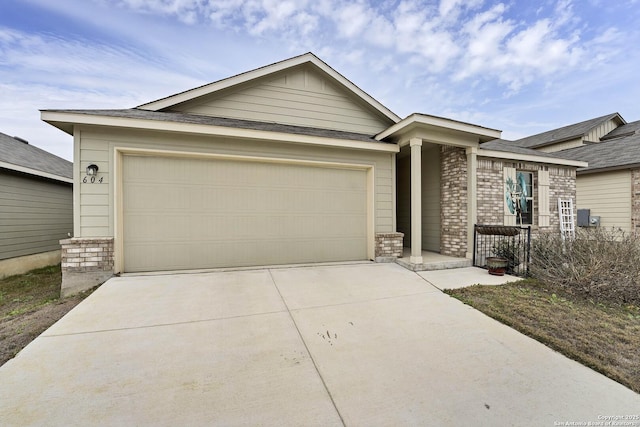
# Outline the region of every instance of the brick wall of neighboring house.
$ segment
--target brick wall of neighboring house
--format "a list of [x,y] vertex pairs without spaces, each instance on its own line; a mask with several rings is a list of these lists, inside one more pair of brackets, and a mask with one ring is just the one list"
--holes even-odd
[[378,262],[393,262],[397,258],[402,257],[403,253],[403,242],[404,234],[399,232],[394,233],[377,233],[375,236],[375,260]]
[[631,172],[631,176],[632,192],[631,196],[632,204],[631,230],[636,235],[640,235],[640,169],[633,169]]
[[445,255],[465,258],[467,250],[467,161],[465,148],[442,146],[441,151],[441,227],[440,253]]
[[477,177],[477,191],[478,195],[477,208],[477,223],[482,224],[504,224],[504,218],[505,188],[503,170],[506,167],[514,168],[519,171],[533,172],[534,199],[533,204],[534,213],[533,222],[533,231],[539,230],[538,223],[538,216],[539,208],[537,171],[546,168],[549,172],[549,212],[550,216],[549,227],[543,227],[548,230],[559,230],[558,208],[557,203],[559,197],[564,199],[571,198],[574,203],[574,212],[576,200],[576,177],[575,168],[488,158],[478,158]]
[[62,247],[61,256],[62,281],[61,292],[62,296],[74,294],[101,284],[114,275],[114,238],[72,238],[59,241]]

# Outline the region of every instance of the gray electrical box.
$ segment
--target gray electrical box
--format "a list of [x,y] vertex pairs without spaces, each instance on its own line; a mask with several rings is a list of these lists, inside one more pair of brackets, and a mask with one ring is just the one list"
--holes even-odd
[[600,216],[589,216],[589,226],[594,227],[599,227],[600,225]]
[[577,225],[580,227],[589,227],[590,225],[590,209],[578,209],[577,212]]

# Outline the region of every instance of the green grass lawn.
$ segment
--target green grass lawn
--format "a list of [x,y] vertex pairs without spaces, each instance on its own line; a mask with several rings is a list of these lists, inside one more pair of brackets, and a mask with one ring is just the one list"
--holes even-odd
[[446,290],[448,294],[477,309],[505,324],[543,343],[566,356],[594,369],[628,387],[640,394],[640,306],[600,303],[574,296],[563,294],[561,290],[531,279],[499,286],[490,286],[478,285],[462,289]]

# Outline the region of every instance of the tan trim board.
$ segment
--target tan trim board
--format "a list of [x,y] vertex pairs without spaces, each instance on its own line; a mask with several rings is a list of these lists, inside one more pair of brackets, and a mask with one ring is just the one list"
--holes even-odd
[[467,133],[487,138],[494,139],[500,138],[501,131],[467,123],[445,118],[415,113],[414,113],[375,136],[376,140],[382,140],[396,134],[400,134],[414,126],[424,126],[435,127],[453,131]]
[[320,137],[279,132],[262,131],[258,130],[186,123],[171,122],[167,121],[138,119],[122,117],[112,117],[64,112],[51,112],[43,111],[41,119],[47,122],[70,123],[77,125],[87,125],[104,126],[183,133],[260,140],[314,145],[387,152],[399,152],[399,147],[395,144],[358,141]]
[[566,166],[583,167],[587,167],[588,163],[580,161],[570,160],[552,157],[547,157],[514,153],[499,151],[480,149],[478,151],[478,157],[486,157],[503,159],[521,161],[526,161],[538,163],[553,164]]

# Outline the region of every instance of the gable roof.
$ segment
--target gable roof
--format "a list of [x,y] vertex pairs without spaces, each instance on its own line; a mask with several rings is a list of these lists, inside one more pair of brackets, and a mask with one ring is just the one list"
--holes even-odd
[[640,121],[633,122],[627,123],[618,127],[606,135],[601,138],[602,142],[609,139],[632,135],[636,133],[640,132]]
[[541,133],[517,140],[511,143],[515,145],[526,148],[539,148],[551,144],[586,136],[591,130],[611,119],[618,118],[622,124],[626,123],[622,117],[617,113],[613,113],[607,115],[566,126]]
[[323,74],[343,87],[394,123],[400,122],[400,117],[383,105],[313,54],[309,52],[295,57],[262,67],[211,83],[138,106],[138,109],[154,111],[160,111],[182,103],[226,89],[291,68],[304,64],[311,64]]
[[568,159],[579,160],[588,162],[588,167],[579,169],[578,172],[592,172],[605,170],[624,169],[635,167],[640,167],[640,134],[634,134],[630,136],[617,138],[604,141],[600,143],[594,143],[553,153],[559,157]]
[[73,164],[66,160],[39,148],[0,132],[0,168],[26,173],[33,175],[66,182],[72,182],[73,176]]

